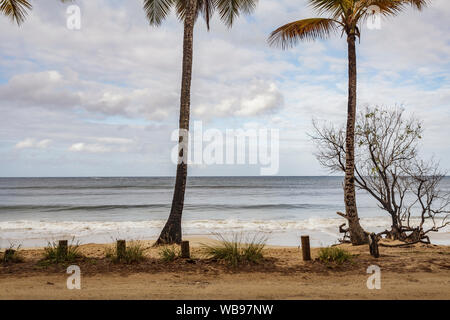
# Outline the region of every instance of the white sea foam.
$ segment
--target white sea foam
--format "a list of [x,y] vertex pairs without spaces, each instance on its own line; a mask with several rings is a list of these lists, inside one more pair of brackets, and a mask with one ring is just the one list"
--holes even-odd
[[[39,245],[62,237],[82,239],[97,242],[110,240],[118,237],[147,239],[156,237],[164,224],[165,220],[135,221],[62,221],[58,222],[48,221],[18,220],[20,221],[12,221],[0,222],[0,241],[4,243],[11,242],[24,242],[30,245]],[[301,233],[315,234],[319,240],[323,238],[327,243],[331,238],[338,239],[338,226],[346,221],[340,218],[312,218],[301,220],[242,220],[234,219],[212,220],[187,220],[183,222],[183,229],[185,234],[201,234],[205,235],[215,233],[242,232],[265,232],[278,235],[289,234],[293,237]],[[387,217],[377,217],[375,218],[361,218],[361,225],[368,231],[379,231],[389,228],[391,220]],[[440,232],[450,232],[450,226],[448,226]]]

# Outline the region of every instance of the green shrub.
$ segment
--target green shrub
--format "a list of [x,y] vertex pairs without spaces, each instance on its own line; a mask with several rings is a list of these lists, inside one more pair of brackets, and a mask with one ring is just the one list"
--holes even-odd
[[211,258],[224,261],[231,266],[236,267],[239,265],[247,263],[258,263],[262,261],[263,257],[263,252],[267,239],[266,237],[262,237],[254,236],[253,238],[246,241],[242,239],[242,235],[234,234],[230,241],[221,235],[217,235],[219,242],[218,244],[208,245],[203,245],[205,253]]
[[180,256],[180,252],[176,247],[172,246],[165,246],[161,248],[159,252],[160,257],[163,261],[168,262],[174,261],[176,258]]
[[145,249],[144,245],[138,241],[130,241],[127,245],[123,256],[119,256],[116,246],[106,248],[105,253],[106,258],[110,259],[114,262],[117,263],[121,262],[127,264],[138,263],[144,261],[145,257],[144,253]]
[[23,257],[20,255],[19,251],[21,247],[21,245],[18,245],[15,249],[13,244],[9,247],[9,249],[5,250],[5,251],[1,260],[4,263],[19,263],[24,261]]
[[52,243],[48,243],[47,247],[44,248],[44,256],[42,260],[41,259],[41,264],[50,264],[69,263],[74,262],[83,257],[79,250],[79,242],[74,244],[72,238],[72,242],[68,246],[67,254],[62,253],[58,248],[58,244],[54,242]]
[[347,251],[338,247],[328,247],[324,248],[319,249],[319,255],[318,259],[322,262],[327,263],[334,263],[341,264],[347,261],[351,261],[352,255]]

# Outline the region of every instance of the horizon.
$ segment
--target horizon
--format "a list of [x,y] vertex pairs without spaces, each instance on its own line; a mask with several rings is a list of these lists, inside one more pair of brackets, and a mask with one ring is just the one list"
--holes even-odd
[[[0,179],[15,178],[175,178],[175,175],[171,176],[6,176],[0,177]],[[216,176],[212,175],[208,176],[197,176],[189,175],[188,179],[191,178],[212,177],[219,178],[237,177],[252,178],[256,177],[265,178],[288,177],[344,177],[338,175],[332,176],[334,175],[321,175],[323,176],[315,175],[305,175],[301,176],[299,175],[285,176],[281,175],[263,176],[259,175],[249,176],[242,175],[238,176],[222,176],[220,175]]]
[[[286,175],[275,175],[267,176],[255,175],[251,176],[239,175],[232,176],[232,175],[227,176],[217,175],[216,176],[212,175],[205,175],[201,176],[197,175],[194,176],[189,174],[188,178],[221,178],[263,178],[261,179],[268,178],[282,178],[297,177],[318,178],[325,177],[325,178],[329,177],[344,178],[344,175]],[[0,177],[0,179],[19,178],[27,179],[28,178],[175,178],[175,175],[171,176],[6,176]],[[449,178],[450,175],[445,175],[444,178]]]

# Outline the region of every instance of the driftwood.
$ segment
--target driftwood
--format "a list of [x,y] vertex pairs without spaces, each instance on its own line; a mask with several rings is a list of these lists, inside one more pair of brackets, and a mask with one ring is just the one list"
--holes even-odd
[[410,246],[417,243],[423,243],[425,242],[419,240],[414,242],[409,242],[401,244],[391,245],[380,243],[379,246],[386,247],[399,247]]
[[[344,223],[339,226],[339,232],[344,234],[342,239],[339,239],[339,242],[342,243],[351,243],[350,239],[349,230],[350,229],[346,228],[345,229],[346,223]],[[343,213],[339,212],[336,213],[341,216],[345,216]]]
[[[380,238],[380,236],[374,233],[370,233],[366,232],[369,242],[369,251],[372,257],[378,258],[379,256],[378,242]],[[344,234],[343,239],[339,239],[340,244],[341,243],[351,243],[350,238],[348,234],[349,229],[344,227],[347,225],[344,223],[339,226],[339,232]],[[346,215],[341,212],[337,212],[337,214],[344,217]]]

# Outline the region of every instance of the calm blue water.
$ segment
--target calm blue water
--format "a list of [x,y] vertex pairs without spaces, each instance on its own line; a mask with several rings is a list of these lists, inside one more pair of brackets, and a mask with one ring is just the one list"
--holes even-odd
[[[0,178],[0,245],[6,246],[11,242],[26,245],[40,245],[64,237],[75,237],[82,242],[106,242],[118,237],[133,239],[150,239],[156,237],[168,216],[173,190],[174,178],[123,177],[119,178]],[[186,196],[183,227],[184,235],[208,235],[212,233],[250,232],[265,232],[271,244],[297,245],[300,234],[310,234],[315,245],[333,244],[338,237],[337,226],[345,221],[336,215],[336,211],[344,211],[342,183],[342,177],[189,177]],[[377,231],[389,227],[389,218],[368,195],[359,192],[358,201],[359,212],[365,229]],[[438,242],[450,242],[450,236],[438,238]],[[450,189],[450,179],[445,178],[444,188]]]

